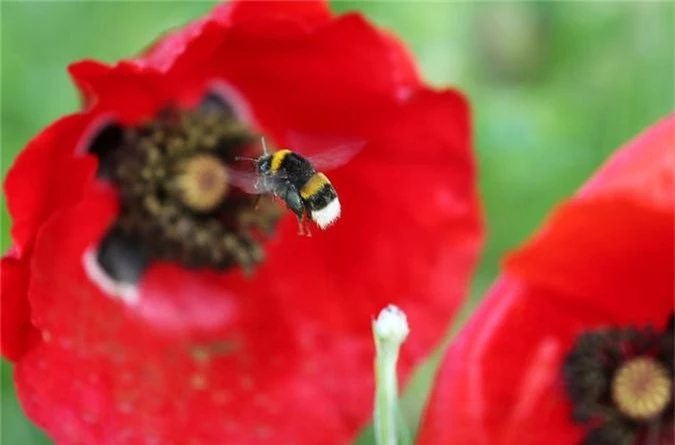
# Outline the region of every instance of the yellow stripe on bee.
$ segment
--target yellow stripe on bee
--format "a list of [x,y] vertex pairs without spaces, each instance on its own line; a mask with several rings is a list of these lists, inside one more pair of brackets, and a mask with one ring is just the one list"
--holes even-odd
[[300,194],[303,199],[307,199],[315,194],[326,184],[330,184],[330,182],[326,176],[322,173],[315,173],[303,187],[300,191]]
[[289,150],[285,149],[276,152],[272,155],[270,171],[271,173],[275,173],[279,170],[284,159],[287,155],[292,152]]

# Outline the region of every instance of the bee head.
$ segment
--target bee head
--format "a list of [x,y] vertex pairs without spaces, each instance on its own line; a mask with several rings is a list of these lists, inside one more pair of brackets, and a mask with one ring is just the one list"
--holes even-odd
[[263,155],[258,159],[256,163],[256,167],[258,174],[263,175],[268,173],[271,167],[271,163],[272,155]]

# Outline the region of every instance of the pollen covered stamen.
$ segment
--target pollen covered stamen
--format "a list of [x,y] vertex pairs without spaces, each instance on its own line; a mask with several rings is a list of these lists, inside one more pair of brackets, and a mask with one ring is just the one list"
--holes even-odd
[[666,369],[657,361],[648,357],[637,357],[623,364],[616,373],[612,382],[612,398],[620,410],[626,415],[636,420],[645,420],[659,416],[663,412],[670,402],[672,397],[672,381]]
[[[257,154],[256,142],[260,139],[233,112],[231,108],[210,95],[202,105],[188,111],[171,107],[161,112],[152,120],[136,126],[109,125],[93,141],[88,151],[98,157],[104,168],[100,168],[99,177],[112,183],[119,189],[120,211],[117,220],[108,231],[115,237],[106,236],[98,249],[98,256],[103,268],[114,280],[133,281],[139,279],[143,268],[155,260],[173,261],[190,268],[210,267],[223,270],[237,265],[249,272],[264,259],[263,240],[273,232],[282,213],[280,208],[271,198],[254,196],[230,185],[230,174],[234,168],[243,168],[237,162],[238,158]],[[129,263],[118,255],[120,240],[136,239],[135,249],[143,254],[144,264],[134,268],[135,275],[117,263]]]
[[573,347],[566,356],[562,371],[567,395],[573,407],[571,420],[587,427],[587,434],[583,444],[588,445],[663,443],[656,438],[661,432],[673,431],[673,374],[674,370],[673,325],[672,318],[663,330],[650,326],[630,326],[601,328],[585,332],[578,336]]
[[203,212],[212,210],[222,202],[229,190],[228,175],[227,167],[217,157],[207,154],[199,154],[183,162],[179,167],[180,172],[177,178],[177,187],[180,201],[195,211]]

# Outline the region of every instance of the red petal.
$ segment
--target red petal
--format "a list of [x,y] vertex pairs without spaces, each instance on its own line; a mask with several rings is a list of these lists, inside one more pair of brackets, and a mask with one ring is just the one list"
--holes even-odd
[[34,334],[26,293],[30,276],[31,253],[36,235],[43,223],[58,209],[71,205],[80,199],[84,185],[90,182],[94,176],[96,168],[96,160],[89,156],[73,156],[90,119],[82,115],[73,115],[61,119],[36,136],[20,154],[8,173],[4,185],[9,212],[13,220],[11,233],[15,246],[10,254],[2,259],[2,355],[15,361],[33,344]]
[[674,199],[675,182],[673,178],[675,174],[675,152],[674,148],[675,134],[675,114],[672,114],[647,130],[620,149],[594,176],[578,195],[582,199],[588,199],[599,196],[617,194],[631,197],[638,202],[666,211],[672,211],[675,204]]
[[31,325],[28,301],[26,297],[30,273],[30,259],[20,258],[17,251],[12,251],[3,257],[0,263],[1,308],[1,338],[0,347],[3,357],[15,361],[33,344],[37,333]]
[[499,280],[448,350],[437,377],[420,432],[418,444],[533,445],[537,444],[564,445],[579,443],[583,430],[574,426],[570,420],[571,408],[561,386],[560,371],[564,355],[572,346],[575,336],[584,329],[595,324],[603,325],[606,321],[604,314],[579,311],[577,307],[551,304],[551,300],[560,301],[560,296],[549,291],[531,287],[508,276]]
[[[30,289],[35,324],[43,333],[43,343],[23,357],[18,365],[16,378],[22,402],[29,416],[49,432],[58,443],[146,443],[153,440],[161,443],[198,441],[202,443],[259,443],[265,439],[277,444],[297,440],[301,430],[303,443],[345,442],[354,432],[354,419],[341,412],[340,404],[330,397],[335,387],[349,386],[349,379],[363,380],[363,368],[371,364],[370,354],[348,337],[335,345],[333,335],[317,326],[297,325],[292,311],[262,293],[245,298],[223,289],[217,295],[187,294],[183,277],[154,285],[154,291],[166,293],[160,297],[144,292],[140,306],[152,301],[168,303],[189,297],[206,300],[204,304],[221,302],[215,309],[227,316],[200,332],[169,332],[136,316],[138,309],[101,294],[86,278],[81,266],[84,253],[101,234],[116,211],[115,197],[86,199],[72,210],[59,212],[45,226],[36,246],[33,277]],[[189,274],[181,269],[158,266],[146,280],[151,283],[159,273],[168,278],[168,273]],[[364,393],[351,403],[367,404],[370,393]],[[254,287],[265,286],[259,279],[250,283]],[[320,341],[327,339],[325,354]],[[181,287],[170,289],[177,282]]]
[[7,175],[4,186],[8,206],[13,222],[11,233],[17,248],[21,253],[30,248],[40,226],[51,213],[60,208],[74,203],[81,197],[83,186],[93,179],[96,168],[96,159],[88,156],[74,156],[78,144],[81,140],[86,127],[90,121],[88,117],[81,115],[73,115],[61,119],[36,136],[20,154]]
[[[216,23],[228,27],[245,23],[250,27],[256,23],[264,23],[267,27],[270,22],[292,22],[294,26],[299,26],[305,29],[311,29],[329,21],[331,17],[327,2],[306,0],[302,1],[258,1],[238,0],[216,6],[209,15],[163,36],[143,53],[136,61],[140,66],[152,67],[165,72],[171,69],[177,58],[183,54],[190,44],[194,49],[194,40],[199,38],[204,31],[204,27]],[[193,69],[201,68],[195,65]]]
[[165,78],[157,71],[150,69],[145,69],[129,62],[121,62],[112,67],[93,61],[86,60],[72,64],[69,68],[71,76],[85,98],[85,102],[94,114],[115,119],[119,123],[125,125],[133,125],[153,117],[160,109],[176,102],[174,93],[166,86]]
[[224,5],[214,11],[213,15],[219,17],[223,21],[228,20],[233,23],[242,24],[251,21],[264,21],[279,19],[287,19],[291,18],[296,21],[314,27],[327,22],[331,17],[328,2],[324,0],[313,0],[307,1],[303,0],[287,1],[261,1],[237,0],[232,2],[228,5]]
[[[215,22],[206,25],[200,36],[192,41],[190,48],[180,55],[170,72],[171,82],[182,89],[186,84],[197,90],[215,81],[226,82],[237,89],[255,111],[255,117],[265,130],[282,142],[288,130],[326,129],[340,127],[353,129],[361,116],[386,109],[386,105],[408,97],[421,85],[409,56],[400,45],[356,15],[347,15],[310,31],[290,18],[234,25],[230,28]],[[183,90],[186,98],[194,97],[194,91],[187,92]]]
[[551,219],[540,235],[524,249],[510,258],[507,263],[507,270],[526,281],[561,293],[578,304],[593,307],[613,317],[619,324],[661,322],[673,308],[675,258],[674,219],[673,211],[663,212],[644,207],[624,198],[599,199],[590,202],[574,203],[560,209]]

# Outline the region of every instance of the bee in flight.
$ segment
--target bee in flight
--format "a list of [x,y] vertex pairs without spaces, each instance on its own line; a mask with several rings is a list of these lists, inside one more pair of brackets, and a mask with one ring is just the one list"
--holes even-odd
[[327,176],[315,169],[329,169],[344,164],[360,150],[364,144],[360,142],[341,145],[318,155],[305,157],[292,150],[284,149],[270,153],[262,137],[263,154],[255,160],[255,180],[252,187],[250,177],[239,173],[232,176],[234,184],[250,193],[271,193],[284,201],[287,207],[297,216],[299,224],[299,234],[311,236],[309,228],[305,223],[305,217],[315,222],[320,229],[325,229],[336,221],[341,216],[341,205],[336,191]]

